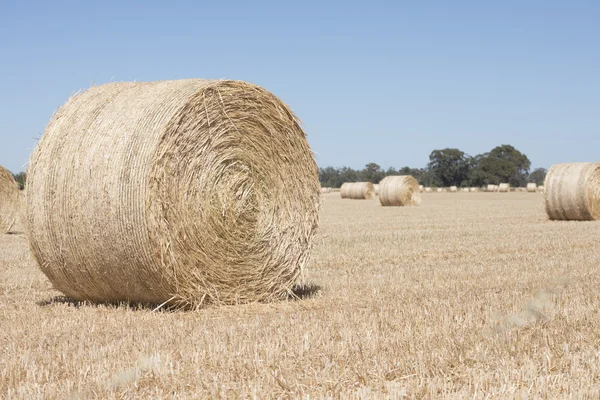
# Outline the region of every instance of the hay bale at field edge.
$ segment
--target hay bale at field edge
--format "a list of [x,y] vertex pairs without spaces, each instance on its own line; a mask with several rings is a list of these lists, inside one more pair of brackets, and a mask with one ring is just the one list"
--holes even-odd
[[426,193],[430,193],[432,192],[432,188],[430,187],[425,187],[424,190]]
[[457,186],[451,186],[449,189],[450,192],[454,193],[458,192],[458,190]]
[[18,216],[20,205],[19,200],[20,192],[18,183],[15,180],[12,174],[4,167],[0,166],[0,234],[8,233],[15,222]]
[[375,198],[375,189],[373,184],[369,182],[347,182],[342,184],[340,194],[342,199],[363,200],[367,200]]
[[105,302],[129,301],[197,308],[209,303],[230,304],[270,300],[288,296],[309,260],[311,245],[318,223],[320,187],[316,162],[297,118],[283,102],[263,88],[242,81],[188,79],[175,81],[112,83],[93,87],[73,97],[52,117],[31,157],[27,179],[27,234],[35,260],[54,286],[72,299]]
[[537,191],[537,187],[536,183],[528,183],[527,186],[527,192],[533,193]]
[[508,183],[500,183],[500,184],[497,191],[503,193],[510,192],[511,190],[510,184]]
[[569,163],[554,165],[549,169],[545,180],[544,190],[545,209],[550,220],[578,220],[583,221],[600,219],[600,163]]
[[418,181],[413,177],[409,175],[402,176],[386,176],[380,183],[380,191],[379,198],[382,206],[417,206],[420,204],[421,200]]

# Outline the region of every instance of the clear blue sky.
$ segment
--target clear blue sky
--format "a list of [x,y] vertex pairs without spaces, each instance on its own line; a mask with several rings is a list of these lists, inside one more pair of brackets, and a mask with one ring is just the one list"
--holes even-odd
[[534,167],[573,161],[600,161],[600,1],[584,1],[330,2],[241,1],[115,2],[54,1],[26,2],[0,1],[0,163],[15,172],[22,170],[53,112],[74,92],[107,81],[156,80],[196,77],[246,80],[267,88],[289,104],[303,121],[319,165],[362,167],[371,160],[385,167],[424,167],[433,148],[456,147],[474,156],[501,144],[511,144],[529,156]]

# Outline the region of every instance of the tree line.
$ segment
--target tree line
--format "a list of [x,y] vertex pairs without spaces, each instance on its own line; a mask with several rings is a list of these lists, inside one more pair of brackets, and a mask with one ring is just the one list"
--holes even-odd
[[545,168],[538,168],[530,172],[531,163],[528,157],[509,144],[496,147],[487,153],[471,156],[458,149],[452,148],[433,150],[429,156],[429,162],[425,168],[412,168],[407,166],[397,169],[392,167],[385,170],[375,163],[368,163],[363,170],[356,170],[347,167],[335,168],[331,166],[319,169],[319,178],[322,186],[338,188],[345,182],[367,181],[377,184],[386,176],[393,175],[411,175],[418,180],[421,185],[435,187],[447,187],[451,186],[466,187],[479,187],[491,184],[509,183],[513,186],[520,187],[532,182],[542,186],[547,172]]

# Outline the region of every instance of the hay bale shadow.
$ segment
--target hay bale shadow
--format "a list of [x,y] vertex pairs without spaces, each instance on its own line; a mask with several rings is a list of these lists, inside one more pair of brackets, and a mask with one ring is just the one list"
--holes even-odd
[[315,284],[305,284],[301,285],[296,285],[292,290],[292,292],[288,298],[290,300],[298,301],[299,300],[310,299],[316,297],[318,293],[322,290],[322,286]]

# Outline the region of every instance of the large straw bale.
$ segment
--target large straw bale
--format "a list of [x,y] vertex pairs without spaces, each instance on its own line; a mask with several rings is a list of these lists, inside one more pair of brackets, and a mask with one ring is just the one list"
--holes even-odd
[[1,166],[0,167],[0,234],[5,234],[10,230],[18,216],[19,208],[19,187],[12,174],[8,170]]
[[600,220],[600,163],[571,163],[554,165],[549,170],[545,182],[545,207],[550,220]]
[[528,183],[527,186],[527,192],[533,193],[537,191],[537,187],[536,183]]
[[500,183],[500,184],[497,191],[503,193],[512,191],[509,183]]
[[287,296],[308,263],[311,245],[317,227],[320,196],[317,165],[298,120],[287,106],[271,93],[257,86],[238,81],[213,81],[192,79],[178,81],[115,83],[94,87],[70,99],[52,118],[31,157],[27,185],[27,232],[32,252],[40,267],[57,289],[75,300],[110,301],[130,301],[196,308],[208,303],[231,304],[275,299]]
[[373,184],[369,182],[347,182],[342,184],[340,194],[342,199],[364,200],[373,199],[375,196],[375,189]]
[[419,205],[421,200],[418,181],[413,177],[409,175],[403,176],[386,176],[380,183],[380,193],[379,198],[382,206],[415,206]]

